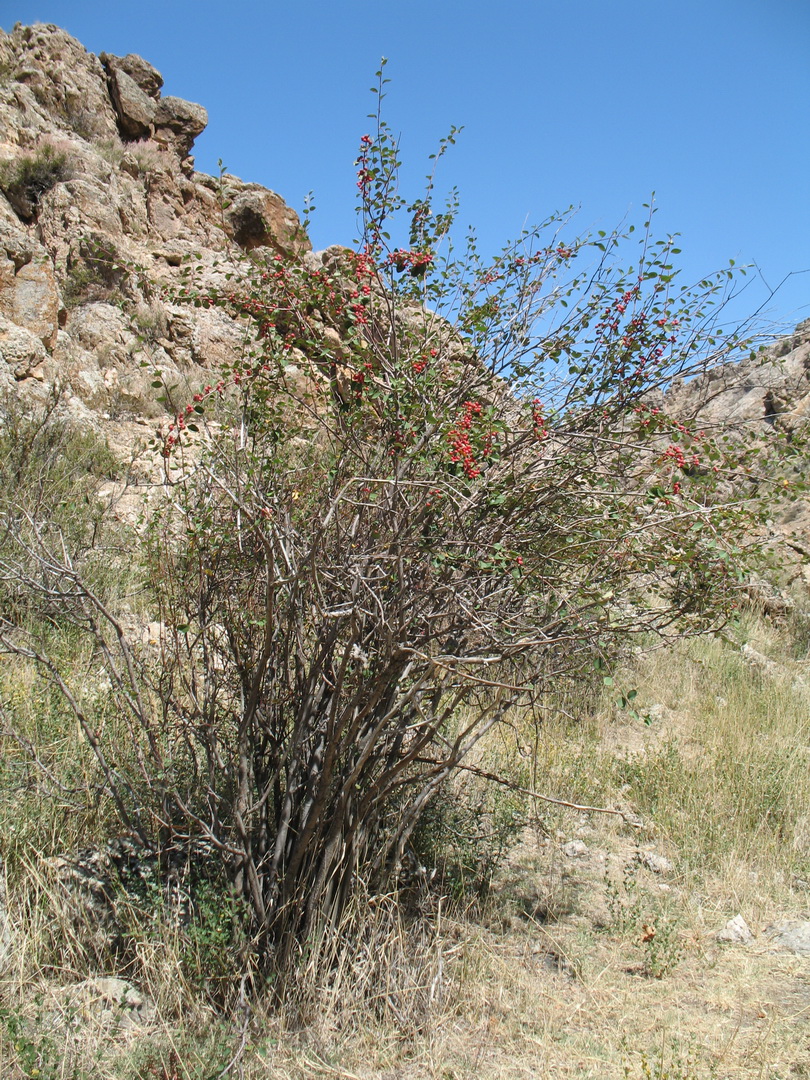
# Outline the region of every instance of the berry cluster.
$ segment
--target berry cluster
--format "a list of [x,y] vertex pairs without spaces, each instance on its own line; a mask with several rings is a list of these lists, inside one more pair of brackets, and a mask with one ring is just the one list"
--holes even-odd
[[548,432],[546,420],[543,414],[543,408],[539,398],[535,398],[532,403],[532,425],[534,434],[537,441],[541,442],[547,438]]
[[427,251],[395,249],[388,257],[388,263],[394,266],[398,272],[407,272],[414,277],[423,277],[428,267],[433,261],[434,255]]
[[476,457],[471,438],[471,434],[474,418],[480,417],[482,410],[481,403],[469,400],[464,403],[461,413],[454,426],[448,433],[448,440],[451,448],[450,459],[452,463],[460,463],[465,474],[469,479],[473,479],[480,475],[481,469]]

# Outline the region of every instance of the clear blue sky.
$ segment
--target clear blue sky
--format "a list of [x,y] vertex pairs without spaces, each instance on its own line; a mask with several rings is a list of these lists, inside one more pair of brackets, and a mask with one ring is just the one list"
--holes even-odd
[[[316,193],[315,246],[352,241],[355,234],[353,161],[374,100],[368,91],[381,55],[389,58],[388,120],[397,132],[414,181],[427,171],[427,156],[452,124],[465,126],[460,140],[443,166],[442,179],[462,192],[462,222],[476,225],[484,248],[494,250],[523,227],[573,203],[581,207],[577,228],[611,228],[626,216],[639,223],[643,204],[655,189],[660,231],[681,233],[684,275],[694,279],[733,260],[757,263],[769,286],[794,273],[768,307],[773,321],[786,328],[809,316],[810,226],[810,3],[806,0],[405,0],[217,0],[0,0],[0,25],[7,30],[16,22],[57,22],[93,52],[140,53],[163,73],[166,92],[200,102],[210,111],[209,127],[194,147],[198,168],[216,173],[218,158],[243,179],[264,183],[299,209],[308,190]],[[754,281],[743,304],[749,310],[765,300],[765,288]]]

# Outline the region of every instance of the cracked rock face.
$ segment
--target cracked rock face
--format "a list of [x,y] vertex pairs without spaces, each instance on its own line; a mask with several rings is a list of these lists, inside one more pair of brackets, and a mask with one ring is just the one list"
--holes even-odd
[[163,77],[154,67],[141,57],[135,54],[127,54],[124,58],[102,52],[99,58],[107,71],[119,71],[123,72],[136,83],[139,88],[151,98],[158,99],[163,85]]
[[130,140],[149,138],[154,132],[154,123],[157,106],[155,101],[143,91],[133,78],[122,69],[111,67],[109,71],[109,83],[111,98],[117,114],[119,127],[124,138]]
[[[693,430],[722,431],[743,439],[757,439],[758,435],[770,436],[775,432],[789,442],[810,436],[810,320],[805,320],[789,335],[738,362],[719,365],[690,382],[674,381],[661,402],[667,413],[692,426]],[[781,546],[783,540],[806,558],[810,545],[810,505],[805,497],[787,502],[774,495],[770,536]]]
[[42,254],[25,262],[17,269],[12,258],[1,258],[4,253],[0,253],[0,312],[12,323],[36,336],[48,350],[52,350],[56,342],[60,305],[59,292],[51,261]]
[[720,365],[690,383],[676,381],[667,393],[667,407],[681,416],[692,418],[702,426],[709,428],[719,424],[725,426],[778,425],[791,432],[805,426],[810,409],[810,319],[797,326],[794,332],[762,352],[734,364]]
[[151,384],[156,370],[174,385],[193,387],[205,379],[204,369],[237,360],[244,340],[238,324],[224,313],[173,304],[168,297],[179,284],[184,265],[194,257],[204,285],[222,281],[229,262],[249,250],[257,258],[309,248],[296,214],[272,191],[227,175],[221,180],[195,171],[189,152],[208,121],[205,108],[176,96],[162,96],[163,76],[145,59],[136,55],[92,54],[58,26],[40,24],[0,33],[0,393],[39,402],[53,385],[61,385],[66,410],[78,421],[104,427],[114,420],[116,437],[130,442],[149,435],[163,412]]
[[208,121],[208,113],[202,106],[177,97],[170,96],[159,100],[155,112],[156,139],[169,145],[173,145],[182,156],[188,155],[195,139],[206,128]]
[[207,111],[200,105],[172,96],[161,98],[162,76],[152,65],[136,54],[129,54],[123,58],[103,52],[99,58],[107,74],[110,95],[117,117],[118,126],[124,139],[132,141],[155,137],[161,142],[172,145],[182,157],[188,156],[195,138],[207,127]]

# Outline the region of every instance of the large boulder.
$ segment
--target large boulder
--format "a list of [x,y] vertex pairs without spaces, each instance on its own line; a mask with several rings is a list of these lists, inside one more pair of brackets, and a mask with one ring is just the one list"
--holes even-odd
[[0,315],[0,382],[8,386],[8,375],[16,379],[22,379],[31,375],[34,370],[47,359],[47,353],[41,339],[29,330]]
[[130,53],[123,57],[103,52],[98,56],[108,74],[112,71],[122,71],[134,81],[142,91],[155,100],[159,98],[163,82],[162,75],[149,63],[139,55]]
[[156,102],[140,88],[136,81],[121,68],[109,67],[108,72],[110,95],[117,114],[119,127],[124,139],[135,140],[148,138],[153,132],[153,124],[157,107]]
[[240,247],[247,251],[262,247],[269,247],[277,251],[286,252],[302,247],[309,248],[309,243],[301,227],[297,214],[286,205],[279,195],[258,185],[248,184],[232,196],[227,211],[227,221],[232,231],[233,238]]
[[154,116],[155,129],[155,138],[175,147],[181,157],[187,157],[196,138],[206,128],[208,121],[208,111],[202,106],[177,97],[169,96],[159,99]]
[[51,261],[44,252],[37,258],[33,258],[17,269],[11,259],[0,260],[0,314],[36,336],[48,350],[52,349],[56,340],[60,307],[59,293]]

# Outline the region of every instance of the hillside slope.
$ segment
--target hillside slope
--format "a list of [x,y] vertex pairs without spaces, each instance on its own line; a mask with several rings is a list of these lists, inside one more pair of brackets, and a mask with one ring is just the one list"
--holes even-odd
[[[178,286],[181,265],[195,255],[202,285],[222,278],[228,253],[259,248],[271,253],[308,245],[295,214],[274,192],[231,176],[215,178],[196,172],[190,150],[208,120],[204,107],[173,97],[161,97],[162,76],[141,57],[94,56],[58,27],[38,25],[0,34],[0,390],[36,402],[59,384],[71,415],[102,427],[119,445],[143,435],[160,411],[150,384],[157,369],[172,383],[191,377],[200,366],[222,365],[239,354],[242,334],[231,318],[219,311],[176,307],[161,299],[161,288]],[[142,276],[125,273],[121,265],[141,267]]]

